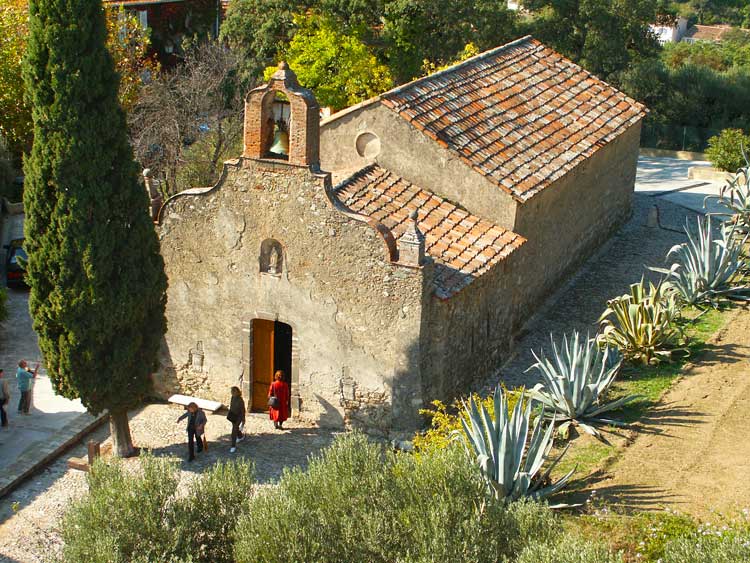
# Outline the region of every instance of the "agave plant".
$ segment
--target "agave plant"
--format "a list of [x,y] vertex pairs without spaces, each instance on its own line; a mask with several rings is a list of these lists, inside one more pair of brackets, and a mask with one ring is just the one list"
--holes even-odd
[[598,344],[616,348],[625,359],[633,361],[640,361],[646,364],[654,364],[664,360],[670,360],[673,352],[679,349],[682,333],[674,322],[680,314],[675,293],[666,282],[645,285],[642,278],[639,283],[631,284],[629,293],[617,297],[608,301],[606,308],[599,320],[603,329],[597,338]]
[[720,189],[719,196],[709,196],[704,199],[704,208],[707,200],[711,199],[715,199],[718,204],[726,208],[727,212],[720,215],[730,215],[729,222],[737,226],[740,232],[747,233],[750,229],[750,163],[743,147],[742,151],[746,166],[739,169],[735,175]]
[[622,356],[607,346],[600,347],[595,340],[587,337],[584,340],[576,330],[570,339],[565,334],[560,348],[551,336],[552,357],[547,357],[542,350],[539,357],[533,352],[536,362],[527,371],[534,369],[539,370],[544,383],[537,384],[529,393],[530,397],[537,400],[550,409],[552,414],[561,425],[558,430],[562,435],[567,437],[571,425],[575,425],[592,435],[601,438],[601,433],[592,425],[598,423],[622,426],[622,422],[600,417],[604,413],[620,407],[637,398],[636,394],[603,404],[602,399],[613,382],[622,364]]
[[495,497],[510,502],[526,497],[538,500],[557,492],[565,486],[576,468],[555,482],[550,482],[550,473],[565,453],[566,449],[549,466],[544,474],[539,474],[553,444],[554,423],[544,428],[544,416],[537,417],[527,449],[526,442],[531,421],[532,401],[518,401],[511,414],[508,405],[508,400],[499,386],[494,393],[494,419],[483,404],[478,404],[472,397],[464,407],[466,416],[462,417],[463,435],[468,452],[475,456],[482,475]]
[[655,271],[666,274],[671,286],[679,293],[681,300],[690,305],[698,305],[709,304],[717,308],[722,299],[750,300],[750,286],[740,284],[740,279],[747,267],[747,263],[742,254],[743,248],[750,235],[738,236],[738,225],[734,223],[717,230],[713,228],[711,216],[699,217],[697,219],[697,230],[691,230],[687,224],[685,228],[688,240],[671,248],[667,255],[667,259],[674,255],[676,262],[668,269],[650,268]]

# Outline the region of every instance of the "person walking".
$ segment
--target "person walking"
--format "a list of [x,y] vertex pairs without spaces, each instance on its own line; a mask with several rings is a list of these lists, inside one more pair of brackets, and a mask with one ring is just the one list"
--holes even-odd
[[268,393],[269,400],[268,402],[270,419],[274,421],[274,427],[277,429],[283,429],[283,422],[287,420],[289,416],[290,389],[287,383],[283,379],[285,373],[281,370],[277,370],[274,375],[274,380],[270,386]]
[[240,388],[234,385],[231,389],[231,397],[229,411],[227,418],[232,424],[231,438],[232,442],[230,453],[236,453],[236,444],[244,438],[241,427],[244,428],[245,420],[245,403],[242,397]]
[[205,425],[207,421],[205,413],[199,408],[195,402],[190,402],[187,406],[187,410],[176,420],[179,422],[187,417],[188,451],[189,455],[188,459],[189,463],[195,459],[195,443],[197,440],[197,450],[199,453],[203,451],[203,435],[205,431]]
[[6,406],[10,400],[10,391],[7,378],[4,375],[4,370],[0,368],[0,424],[3,428],[8,426],[8,419],[6,410]]
[[31,397],[31,387],[33,380],[36,376],[39,365],[37,365],[34,371],[29,369],[25,360],[21,360],[18,364],[16,375],[20,397],[18,407],[18,412],[25,415],[30,415]]

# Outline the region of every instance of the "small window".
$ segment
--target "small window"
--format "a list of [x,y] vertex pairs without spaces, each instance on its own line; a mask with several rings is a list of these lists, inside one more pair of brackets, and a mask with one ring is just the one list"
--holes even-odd
[[273,239],[267,239],[262,242],[260,252],[259,263],[260,261],[260,272],[273,275],[280,275],[283,271],[283,249],[280,243]]
[[358,154],[361,157],[369,159],[374,159],[380,154],[381,146],[379,137],[373,133],[369,132],[363,132],[356,137],[355,142],[355,147]]

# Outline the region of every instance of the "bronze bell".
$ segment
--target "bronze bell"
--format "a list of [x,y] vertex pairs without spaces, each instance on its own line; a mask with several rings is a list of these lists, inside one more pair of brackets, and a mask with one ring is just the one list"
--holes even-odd
[[283,156],[288,156],[289,148],[289,136],[287,132],[279,128],[278,127],[275,133],[273,143],[270,149],[271,154],[272,153]]

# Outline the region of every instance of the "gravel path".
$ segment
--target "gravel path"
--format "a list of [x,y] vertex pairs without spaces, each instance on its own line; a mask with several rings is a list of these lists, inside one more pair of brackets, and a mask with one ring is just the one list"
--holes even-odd
[[[663,266],[666,253],[672,246],[686,240],[682,230],[687,218],[694,222],[695,213],[661,198],[635,193],[632,218],[598,252],[587,261],[574,277],[547,299],[537,314],[529,322],[514,346],[514,355],[491,377],[479,384],[475,390],[485,394],[491,392],[500,380],[509,388],[524,385],[528,388],[538,382],[536,371],[524,372],[535,362],[531,350],[549,349],[550,333],[558,338],[565,332],[575,330],[593,335],[597,330],[597,322],[606,305],[608,299],[627,292],[630,284],[638,281],[643,277],[656,279],[658,275],[648,271],[645,266]],[[658,205],[661,225],[668,229],[647,227],[648,215],[654,204]]]
[[705,519],[715,518],[715,512],[733,516],[750,507],[750,435],[747,431],[747,414],[750,408],[750,308],[741,309],[710,341],[707,351],[696,365],[691,366],[660,402],[639,425],[641,429],[634,443],[628,447],[620,460],[607,471],[607,478],[588,486],[597,490],[597,495],[628,510],[658,510],[668,507]]

